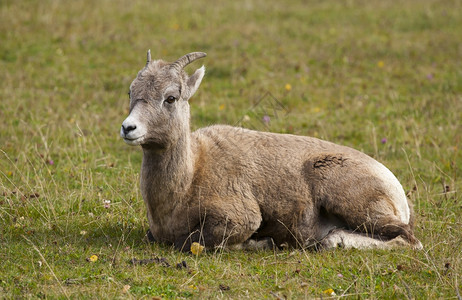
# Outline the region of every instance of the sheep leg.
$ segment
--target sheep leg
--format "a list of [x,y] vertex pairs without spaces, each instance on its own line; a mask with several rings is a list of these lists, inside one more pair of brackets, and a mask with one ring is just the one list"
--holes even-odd
[[186,252],[190,251],[191,245],[192,243],[197,242],[209,249],[220,247],[222,248],[226,248],[230,245],[239,245],[240,243],[242,249],[249,249],[261,247],[262,249],[265,242],[255,241],[248,241],[253,233],[253,231],[245,226],[243,226],[238,223],[226,218],[218,218],[208,215],[204,221],[194,227],[193,230],[186,234],[181,235],[177,237],[174,243],[175,247],[180,250]]
[[[359,213],[354,219],[347,215],[337,216],[328,215],[329,219],[324,215],[319,223],[319,231],[318,240],[326,240],[329,249],[331,244],[345,244],[345,247],[362,248],[374,248],[387,249],[396,246],[401,246],[401,241],[405,241],[406,245],[419,249],[423,246],[415,237],[410,225],[404,223],[395,216],[391,214],[383,216],[378,212],[367,211],[361,218]],[[335,223],[331,222],[336,218],[341,219],[345,223],[339,222]]]
[[228,249],[235,250],[253,251],[258,250],[268,250],[276,248],[276,246],[272,238],[271,237],[267,237],[265,238],[253,239],[249,239],[242,243],[238,244],[231,245],[227,247]]
[[[319,249],[330,249],[339,247],[342,248],[373,249],[389,249],[403,247],[409,247],[410,243],[401,236],[397,236],[390,240],[384,241],[367,236],[367,235],[342,229],[335,229],[328,234],[324,239],[320,241],[318,245]],[[413,247],[418,249],[421,248],[421,244],[419,245],[413,245]]]
[[363,235],[374,240],[392,241],[399,237],[404,240],[407,244],[419,249],[422,247],[421,243],[415,237],[412,229],[410,225],[403,222],[396,216],[391,213],[384,215],[380,212],[371,209],[368,211],[364,212],[363,217],[358,214],[353,218],[345,214],[342,216],[348,225],[347,228],[351,230],[352,234],[361,236]]
[[[305,163],[305,174],[312,182],[312,190],[317,208],[324,218],[336,218],[345,224],[345,228],[356,232],[360,232],[385,240],[393,240],[399,236],[415,247],[419,247],[420,243],[414,236],[410,222],[410,212],[406,197],[398,181],[391,172],[382,165],[376,162],[357,158],[349,154],[333,153],[319,155]],[[326,235],[320,235],[317,240],[321,239]]]

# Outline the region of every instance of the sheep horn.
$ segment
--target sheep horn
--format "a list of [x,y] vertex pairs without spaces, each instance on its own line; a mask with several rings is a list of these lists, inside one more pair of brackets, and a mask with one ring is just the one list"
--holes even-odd
[[150,48],[147,53],[147,60],[146,67],[151,61],[151,55]]
[[173,63],[172,64],[170,68],[175,70],[178,72],[179,72],[186,66],[192,62],[198,59],[202,58],[206,56],[206,53],[202,52],[193,52],[183,56]]

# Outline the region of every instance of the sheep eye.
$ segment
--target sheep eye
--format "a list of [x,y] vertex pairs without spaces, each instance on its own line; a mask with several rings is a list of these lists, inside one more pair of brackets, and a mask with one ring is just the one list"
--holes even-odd
[[173,96],[168,96],[166,100],[165,101],[170,104],[171,104],[176,101],[176,98]]

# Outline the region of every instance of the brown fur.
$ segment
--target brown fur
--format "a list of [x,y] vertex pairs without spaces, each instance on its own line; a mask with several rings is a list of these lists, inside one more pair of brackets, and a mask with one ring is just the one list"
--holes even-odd
[[[305,247],[317,245],[337,228],[368,236],[372,239],[391,240],[400,236],[408,243],[417,247],[420,243],[413,235],[412,226],[399,218],[397,204],[407,199],[394,199],[395,195],[388,190],[389,183],[372,171],[379,166],[375,160],[356,150],[314,138],[261,132],[227,126],[212,126],[190,133],[189,126],[189,105],[187,101],[195,91],[202,77],[200,69],[190,77],[183,71],[178,74],[169,69],[170,64],[160,61],[154,61],[147,65],[138,75],[131,86],[131,100],[130,109],[134,116],[124,123],[121,134],[127,140],[138,129],[128,130],[146,123],[141,142],[129,140],[131,144],[140,144],[143,149],[143,161],[141,171],[141,192],[146,205],[151,233],[157,241],[175,245],[176,248],[188,251],[192,242],[199,242],[209,248],[213,247],[246,243],[250,245],[249,239],[272,239],[276,245],[286,244]],[[178,99],[171,105],[163,100],[173,93]],[[336,232],[339,240],[350,235]]]

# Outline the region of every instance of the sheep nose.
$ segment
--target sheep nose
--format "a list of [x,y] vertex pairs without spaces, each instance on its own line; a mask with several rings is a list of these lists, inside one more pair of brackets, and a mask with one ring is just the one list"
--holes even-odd
[[122,130],[125,135],[126,135],[130,132],[136,129],[137,128],[136,125],[128,125],[126,126],[122,125]]

